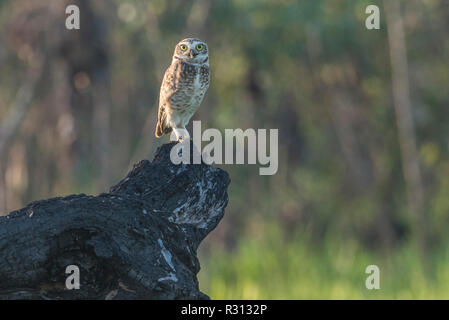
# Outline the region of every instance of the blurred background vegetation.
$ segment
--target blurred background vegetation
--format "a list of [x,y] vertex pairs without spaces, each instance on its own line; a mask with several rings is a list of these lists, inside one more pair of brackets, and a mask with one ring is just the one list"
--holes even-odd
[[[211,85],[204,102],[194,118],[202,120],[202,128],[279,128],[279,172],[273,176],[259,176],[256,165],[222,165],[230,173],[229,204],[222,222],[200,247],[200,288],[213,298],[281,299],[400,298],[449,298],[449,139],[449,2],[445,0],[370,1],[208,0],[129,0],[125,1],[77,0],[0,0],[0,215],[19,208],[31,201],[76,193],[98,194],[119,181],[138,159],[151,159],[157,147],[169,139],[157,140],[154,136],[159,88],[165,68],[169,65],[175,44],[184,37],[195,36],[207,42],[210,49]],[[81,12],[81,30],[72,32],[65,28],[65,7],[70,4],[78,5]],[[380,290],[367,290],[365,268],[371,264],[379,265],[381,273]],[[367,30],[365,8],[372,4],[380,6],[381,30]]]

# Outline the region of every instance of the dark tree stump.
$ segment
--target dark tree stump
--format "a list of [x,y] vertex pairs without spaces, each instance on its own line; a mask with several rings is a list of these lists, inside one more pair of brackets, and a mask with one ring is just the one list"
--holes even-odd
[[[200,243],[217,225],[223,216],[228,201],[227,188],[230,180],[226,172],[205,164],[173,165],[169,157],[173,143],[164,145],[157,150],[155,158],[152,162],[144,160],[134,166],[127,176],[107,193],[98,196],[76,195],[33,202],[22,209],[12,212],[8,216],[0,217],[0,299],[208,299],[207,295],[200,292],[196,276],[200,268],[196,253]],[[77,265],[80,271],[80,289],[67,290],[65,283],[68,276],[65,272],[68,265]]]

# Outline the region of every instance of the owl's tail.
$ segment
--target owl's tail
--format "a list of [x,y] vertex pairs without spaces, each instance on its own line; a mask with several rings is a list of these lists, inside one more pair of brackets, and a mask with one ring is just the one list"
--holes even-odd
[[155,135],[158,139],[159,138],[163,135],[171,132],[172,130],[172,128],[166,124],[165,113],[161,112],[159,113],[158,122],[156,126]]
[[163,135],[163,133],[160,123],[158,122],[156,128],[155,135],[158,139],[159,138]]
[[159,138],[163,135],[167,133],[171,132],[171,128],[163,127],[163,125],[159,122],[158,121],[156,128],[155,135],[158,139]]

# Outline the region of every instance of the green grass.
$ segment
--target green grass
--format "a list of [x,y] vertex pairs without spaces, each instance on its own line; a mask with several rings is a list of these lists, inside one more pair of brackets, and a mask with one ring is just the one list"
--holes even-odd
[[[432,271],[425,275],[421,267],[419,256],[410,245],[399,248],[388,255],[382,255],[363,250],[355,244],[347,243],[339,246],[339,241],[328,241],[322,246],[311,245],[299,237],[285,240],[278,228],[273,227],[271,231],[256,237],[243,238],[232,252],[215,248],[208,253],[200,252],[202,268],[199,274],[200,289],[214,299],[449,299],[449,247],[442,248],[428,257],[429,265]],[[365,273],[365,268],[373,263],[380,268],[380,290],[368,290],[365,286],[365,280],[369,275]]]

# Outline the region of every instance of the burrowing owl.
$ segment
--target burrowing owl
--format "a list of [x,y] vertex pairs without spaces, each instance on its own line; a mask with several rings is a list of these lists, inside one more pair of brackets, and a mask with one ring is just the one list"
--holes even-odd
[[185,127],[200,105],[209,86],[210,79],[208,49],[207,44],[198,39],[192,38],[188,38],[181,41],[176,45],[171,64],[166,71],[162,83],[160,91],[159,104],[158,121],[155,133],[156,137],[160,137],[165,134],[169,133],[173,130],[177,137],[178,141],[191,138]]

